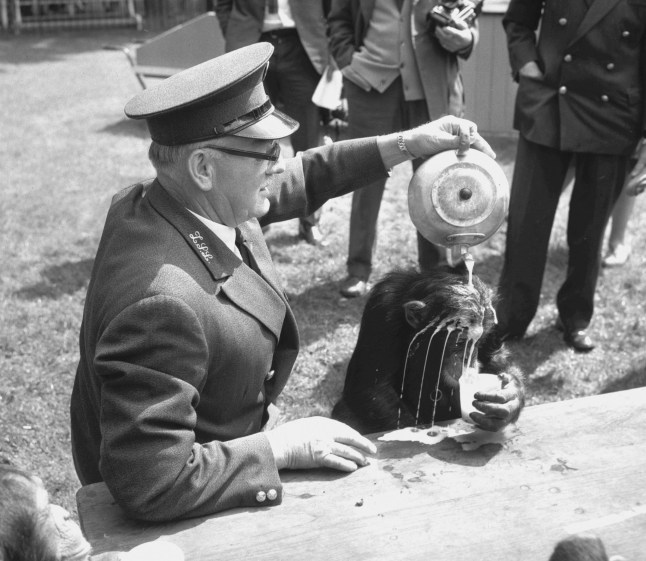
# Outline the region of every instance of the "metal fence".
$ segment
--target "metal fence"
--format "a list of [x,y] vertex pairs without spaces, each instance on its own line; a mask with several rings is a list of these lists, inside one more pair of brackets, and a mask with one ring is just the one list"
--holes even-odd
[[164,30],[184,22],[212,8],[214,0],[0,0],[0,22],[4,31],[17,33],[24,31],[47,31],[61,29],[86,29],[112,27],[134,27],[139,30]]

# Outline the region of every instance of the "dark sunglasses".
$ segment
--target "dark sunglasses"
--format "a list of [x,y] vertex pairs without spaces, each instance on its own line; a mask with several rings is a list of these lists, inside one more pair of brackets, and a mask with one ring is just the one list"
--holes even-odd
[[280,144],[276,141],[272,146],[270,152],[266,153],[262,152],[250,151],[231,148],[212,145],[204,145],[205,148],[209,148],[229,154],[256,159],[261,159],[276,162],[279,158],[281,151]]

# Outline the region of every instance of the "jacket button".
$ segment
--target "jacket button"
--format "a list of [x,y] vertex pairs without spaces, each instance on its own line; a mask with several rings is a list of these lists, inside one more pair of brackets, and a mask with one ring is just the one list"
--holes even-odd
[[567,25],[568,22],[566,18],[560,18],[558,21],[558,22],[560,26],[564,26]]
[[630,32],[626,30],[625,29],[622,33],[622,37],[624,37],[625,38],[630,36]]
[[572,60],[572,56],[570,54],[566,54],[563,59],[566,62],[571,62]]
[[608,95],[603,94],[602,96],[601,94],[601,101],[605,103],[609,101],[609,99]]
[[613,70],[615,68],[615,64],[613,63],[608,63],[606,66],[607,70]]
[[559,91],[559,94],[563,95],[567,93],[567,87],[565,86],[561,86],[558,91]]
[[276,500],[277,496],[278,496],[277,491],[274,489],[269,489],[266,494],[267,498],[268,499],[272,501]]
[[275,373],[275,370],[273,369],[266,374],[265,381],[269,381],[270,380],[274,377]]
[[257,502],[261,503],[265,501],[267,497],[266,493],[263,491],[258,491],[255,498]]

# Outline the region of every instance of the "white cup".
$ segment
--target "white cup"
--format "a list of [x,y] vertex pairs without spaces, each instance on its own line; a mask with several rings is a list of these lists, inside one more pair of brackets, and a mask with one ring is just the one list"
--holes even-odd
[[475,423],[470,417],[470,413],[479,411],[472,406],[475,393],[482,392],[495,391],[501,389],[501,380],[496,374],[482,374],[471,371],[467,371],[459,380],[461,412],[462,417],[466,422]]

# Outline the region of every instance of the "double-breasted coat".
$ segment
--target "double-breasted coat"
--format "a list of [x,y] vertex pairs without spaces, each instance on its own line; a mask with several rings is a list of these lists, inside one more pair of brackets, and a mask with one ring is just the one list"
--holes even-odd
[[318,148],[286,161],[287,172],[275,176],[270,191],[270,210],[260,224],[256,218],[238,226],[251,249],[258,273],[238,259],[215,235],[165,191],[157,180],[129,187],[114,198],[106,219],[87,294],[80,337],[80,357],[71,402],[72,443],[75,465],[82,484],[104,480],[118,503],[133,517],[155,520],[195,516],[235,507],[276,504],[281,502],[281,484],[269,444],[261,431],[268,418],[268,409],[285,386],[299,349],[298,329],[263,236],[260,225],[310,214],[330,198],[344,194],[387,174],[374,138]]
[[[519,81],[516,103],[514,125],[526,139],[539,144],[572,152],[630,155],[646,127],[646,0],[513,0],[503,20],[508,38],[508,47],[513,77]],[[544,74],[544,79],[519,77],[519,69],[529,61],[536,61]],[[540,34],[537,41],[535,33],[540,23]]]
[[[514,124],[520,133],[510,199],[505,256],[499,284],[498,327],[502,337],[523,336],[538,308],[552,226],[568,169],[574,163],[575,179],[570,198],[567,232],[568,258],[566,277],[556,296],[559,319],[567,332],[572,333],[587,329],[592,317],[605,228],[624,183],[629,158],[645,128],[646,82],[646,0],[512,0],[502,21],[506,32],[512,74],[519,82],[516,101]],[[519,69],[534,60],[544,75],[537,78],[519,75]]]

